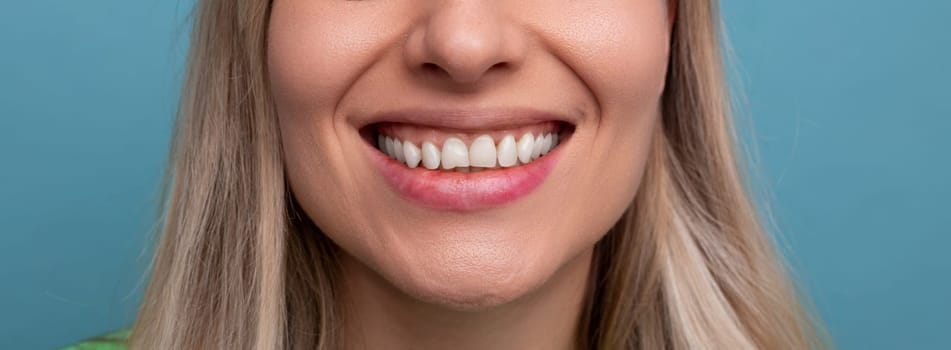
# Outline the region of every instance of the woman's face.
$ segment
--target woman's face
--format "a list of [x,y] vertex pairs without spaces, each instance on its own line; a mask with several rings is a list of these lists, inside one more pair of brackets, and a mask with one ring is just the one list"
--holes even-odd
[[269,76],[278,112],[289,184],[303,211],[346,253],[346,257],[414,298],[455,307],[483,307],[505,303],[537,289],[569,265],[579,263],[629,206],[639,185],[659,111],[668,58],[669,27],[664,0],[397,1],[279,0],[273,2],[267,46]]

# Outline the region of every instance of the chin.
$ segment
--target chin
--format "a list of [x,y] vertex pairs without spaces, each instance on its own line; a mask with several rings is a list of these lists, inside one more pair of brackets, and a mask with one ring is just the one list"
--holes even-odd
[[417,300],[444,308],[459,311],[482,311],[511,303],[523,296],[529,294],[540,286],[547,277],[543,274],[531,271],[523,271],[521,266],[496,267],[490,269],[480,270],[472,268],[464,269],[459,269],[448,267],[442,269],[434,276],[419,276],[412,279],[399,281],[396,285],[405,293]]
[[480,311],[510,303],[536,290],[547,281],[563,262],[551,254],[545,245],[527,240],[514,239],[513,235],[500,233],[496,235],[483,233],[479,239],[472,240],[452,239],[409,242],[394,249],[387,255],[373,254],[382,261],[372,268],[376,274],[402,294],[420,302],[443,308],[459,311]]

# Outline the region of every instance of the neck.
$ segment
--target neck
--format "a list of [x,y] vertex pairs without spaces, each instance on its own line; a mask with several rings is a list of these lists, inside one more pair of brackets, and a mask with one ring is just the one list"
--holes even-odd
[[461,311],[421,301],[403,293],[374,272],[345,254],[341,257],[344,315],[344,344],[346,349],[513,349],[578,349],[579,325],[584,307],[592,253],[591,248],[568,262],[536,290],[504,304],[473,311]]

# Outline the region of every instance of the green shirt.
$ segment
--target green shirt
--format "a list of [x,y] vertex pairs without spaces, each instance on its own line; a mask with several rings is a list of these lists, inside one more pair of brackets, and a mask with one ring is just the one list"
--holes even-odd
[[93,338],[85,340],[79,343],[59,349],[60,350],[126,350],[127,347],[126,343],[131,332],[131,328],[118,331]]

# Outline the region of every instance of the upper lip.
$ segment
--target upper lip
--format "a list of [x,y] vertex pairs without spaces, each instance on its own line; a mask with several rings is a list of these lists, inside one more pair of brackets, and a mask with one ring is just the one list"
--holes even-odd
[[503,108],[490,108],[472,109],[450,108],[437,109],[427,108],[414,108],[385,111],[368,116],[365,120],[359,120],[359,128],[372,124],[385,122],[413,124],[437,128],[465,130],[497,130],[534,124],[543,122],[556,121],[568,123],[574,125],[578,123],[577,117],[557,112],[521,107],[507,107]]

